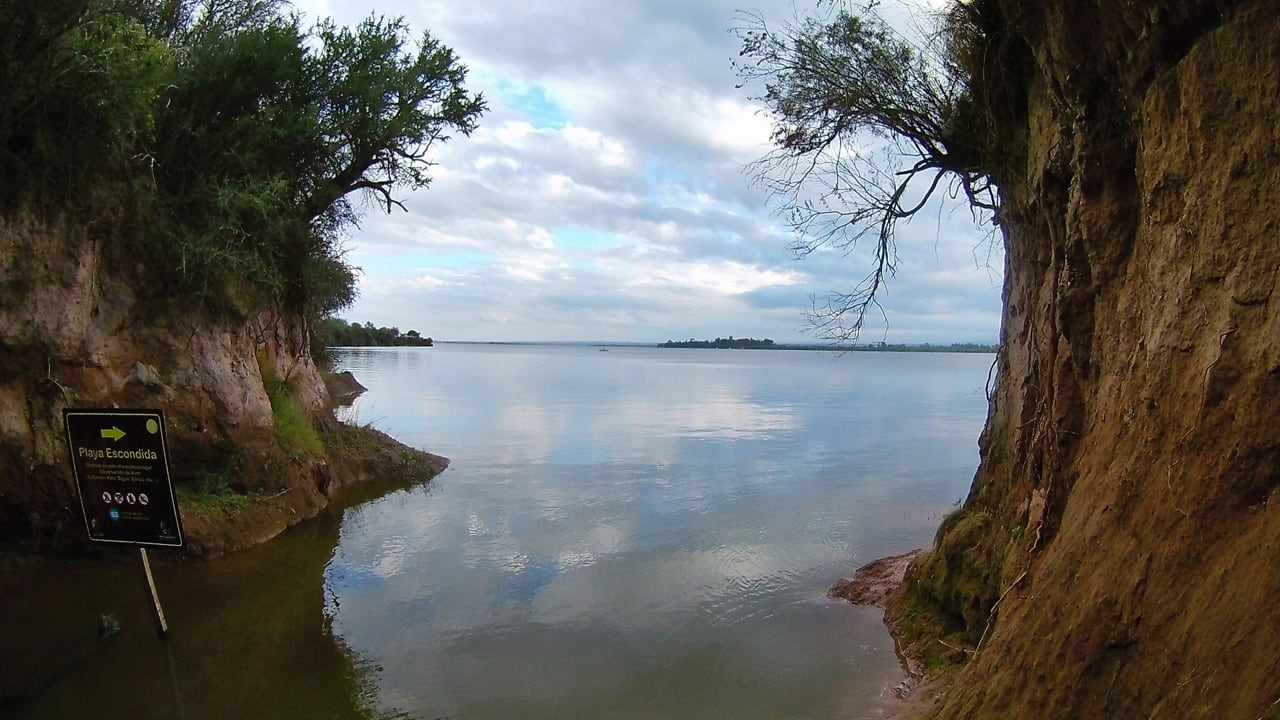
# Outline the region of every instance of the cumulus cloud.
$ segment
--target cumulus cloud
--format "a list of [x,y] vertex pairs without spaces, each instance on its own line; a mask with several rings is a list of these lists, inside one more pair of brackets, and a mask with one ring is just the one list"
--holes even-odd
[[[769,119],[737,84],[731,63],[740,49],[730,29],[743,21],[738,0],[617,0],[613,2],[489,0],[483,3],[406,0],[298,1],[297,11],[351,25],[374,12],[403,16],[414,30],[426,29],[455,50],[470,70],[469,88],[483,92],[492,108],[472,137],[456,137],[435,152],[431,186],[406,198],[409,213],[384,214],[373,207],[348,240],[348,259],[362,269],[359,301],[346,315],[351,319],[408,328],[445,340],[576,340],[659,341],[672,337],[735,335],[801,341],[808,298],[854,285],[868,271],[861,253],[817,253],[798,263],[788,249],[792,237],[743,168],[768,150]],[[885,298],[891,341],[995,340],[998,330],[1001,257],[983,258],[982,234],[967,213],[951,209],[902,227],[900,270]],[[810,10],[785,0],[755,2],[759,14],[782,23]],[[905,17],[899,4],[886,3],[890,12]]]

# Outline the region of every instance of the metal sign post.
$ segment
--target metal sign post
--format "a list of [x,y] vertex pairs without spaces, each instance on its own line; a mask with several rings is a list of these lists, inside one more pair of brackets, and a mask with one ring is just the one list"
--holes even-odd
[[147,546],[180,547],[184,544],[181,523],[169,470],[163,413],[159,410],[89,409],[65,409],[64,416],[68,446],[88,536],[91,541],[134,545],[139,547],[142,566],[156,616],[161,637],[167,637],[167,624],[159,601],[146,550]]

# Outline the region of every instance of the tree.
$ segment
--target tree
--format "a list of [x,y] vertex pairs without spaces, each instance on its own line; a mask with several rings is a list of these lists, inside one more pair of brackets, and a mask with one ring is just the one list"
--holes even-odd
[[322,319],[314,328],[313,336],[321,348],[329,347],[399,346],[422,347],[432,347],[434,343],[431,337],[424,338],[416,329],[402,333],[395,327],[376,327],[370,322],[361,324],[330,317]]
[[145,137],[153,130],[155,90],[164,83],[173,62],[169,48],[146,34],[144,29],[102,0],[52,0],[32,3],[0,2],[0,124],[0,211],[9,212],[25,205],[52,212],[88,200],[91,188],[111,183],[137,165],[133,137]]
[[284,0],[53,0],[0,5],[0,21],[8,30],[0,40],[0,170],[8,180],[0,190],[0,211],[28,207],[52,216],[73,208],[86,217],[115,217],[121,242],[111,245],[120,267],[135,270],[145,258],[141,287],[182,306],[250,314],[266,304],[322,317],[354,300],[356,271],[343,258],[343,236],[365,210],[352,200],[365,195],[389,211],[400,204],[399,194],[429,184],[432,150],[455,134],[469,135],[486,106],[483,98],[464,89],[467,72],[454,53],[426,32],[415,41],[402,21],[373,17],[350,30],[325,21],[305,31]]
[[451,130],[470,135],[486,105],[481,97],[468,94],[463,86],[467,72],[452,51],[426,32],[415,49],[410,46],[404,21],[370,17],[354,31],[326,21],[317,26],[313,37],[322,45],[314,60],[313,77],[318,85],[318,119],[326,150],[317,180],[303,204],[310,219],[342,211],[350,193],[365,192],[381,201],[390,212],[393,206],[405,207],[391,193],[396,188],[420,188],[429,184],[430,152],[435,144],[447,141]]
[[839,343],[855,341],[871,309],[883,313],[877,296],[896,270],[895,225],[920,211],[949,178],[976,209],[995,210],[998,192],[991,181],[982,118],[974,110],[969,60],[981,3],[954,3],[935,36],[920,46],[904,38],[875,13],[873,2],[853,12],[843,5],[828,19],[809,18],[778,29],[770,28],[759,14],[748,14],[736,31],[743,44],[737,69],[744,85],[763,84],[762,100],[772,117],[774,150],[750,167],[755,180],[766,188],[797,235],[791,249],[802,257],[826,247],[848,252],[866,237],[872,241],[872,270],[856,287],[813,302],[809,318],[820,336]]
[[198,255],[197,276],[207,276],[223,255],[248,261],[243,269],[275,300],[322,316],[337,311],[354,300],[354,273],[342,259],[342,233],[359,220],[351,197],[369,194],[389,211],[400,203],[394,193],[424,187],[429,183],[430,151],[455,133],[470,134],[485,108],[484,100],[463,88],[467,72],[454,53],[426,32],[414,44],[403,21],[371,17],[352,30],[326,21],[303,33],[296,18],[282,15],[276,0],[223,0],[176,14],[187,25],[166,32],[185,47],[182,79],[168,95],[173,107],[160,139],[167,186],[210,215],[195,231],[202,241],[188,250],[208,249],[211,236],[237,245]]

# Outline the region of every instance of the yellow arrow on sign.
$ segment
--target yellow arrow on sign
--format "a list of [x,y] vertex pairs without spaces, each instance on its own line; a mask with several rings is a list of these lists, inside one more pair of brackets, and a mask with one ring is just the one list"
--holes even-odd
[[125,436],[125,432],[117,427],[113,426],[108,429],[100,429],[100,437],[107,439],[112,439],[113,441],[117,441]]

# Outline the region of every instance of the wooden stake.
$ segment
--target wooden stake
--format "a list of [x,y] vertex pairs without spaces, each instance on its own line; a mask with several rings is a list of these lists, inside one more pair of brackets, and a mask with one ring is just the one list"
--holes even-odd
[[150,567],[147,552],[145,547],[139,547],[142,566],[145,576],[158,625],[158,634],[162,639],[167,638],[167,624]]

